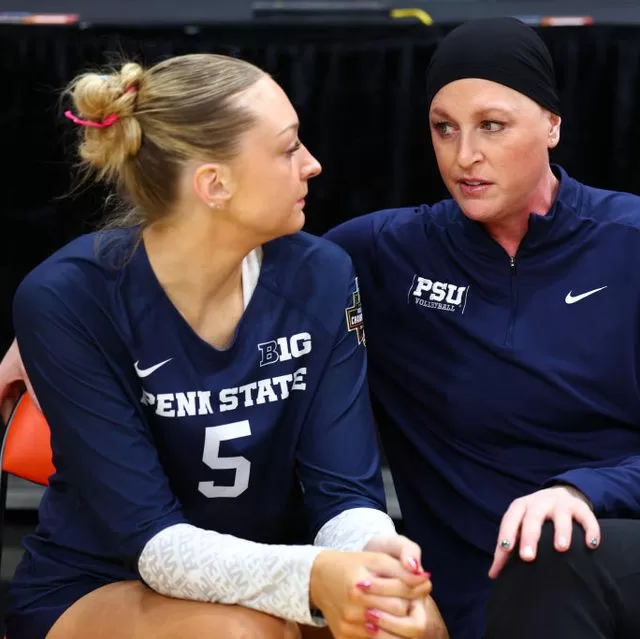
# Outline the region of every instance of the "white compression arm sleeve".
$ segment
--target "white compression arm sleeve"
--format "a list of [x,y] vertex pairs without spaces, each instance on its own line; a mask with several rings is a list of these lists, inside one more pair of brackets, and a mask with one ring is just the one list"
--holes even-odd
[[314,545],[338,550],[351,551],[361,551],[372,537],[379,535],[393,535],[397,534],[393,521],[385,512],[371,508],[354,508],[342,512],[324,524],[315,538]]
[[176,598],[226,604],[235,604],[260,611],[284,619],[310,625],[324,625],[323,621],[313,617],[310,608],[309,586],[312,564],[323,548],[312,546],[293,546],[260,544],[232,536],[204,530],[188,524],[178,524],[167,528],[156,535],[145,545],[138,562],[139,574],[149,587],[159,593]]
[[316,556],[325,548],[348,551],[360,551],[373,536],[379,534],[392,535],[396,533],[392,520],[383,512],[368,507],[346,510],[325,523],[317,535],[313,546],[274,545],[262,544],[206,530],[187,524],[179,524],[166,528],[146,543],[138,562],[139,574],[146,584],[158,593],[175,598],[244,606],[284,619],[310,625],[324,625],[324,621],[313,616],[310,607],[309,586],[311,569]]

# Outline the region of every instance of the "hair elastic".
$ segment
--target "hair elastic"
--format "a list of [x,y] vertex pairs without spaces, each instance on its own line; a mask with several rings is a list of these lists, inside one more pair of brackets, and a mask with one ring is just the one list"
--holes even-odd
[[[111,114],[101,121],[97,122],[80,118],[69,110],[64,112],[64,116],[78,125],[96,128],[100,128],[100,129],[109,127],[119,120],[121,118],[116,114]],[[123,93],[131,93],[137,90],[137,86],[132,85]],[[103,79],[107,79],[107,76],[99,76]]]
[[70,111],[65,111],[64,116],[69,119],[78,125],[97,128],[106,128],[112,125],[119,120],[119,116],[115,114],[108,115],[104,120],[98,122],[84,119],[80,118],[75,115]]

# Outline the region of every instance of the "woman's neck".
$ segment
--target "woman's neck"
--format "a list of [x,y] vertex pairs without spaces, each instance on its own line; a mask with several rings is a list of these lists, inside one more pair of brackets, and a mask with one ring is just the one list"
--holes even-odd
[[538,186],[519,211],[510,213],[494,223],[485,223],[485,228],[489,235],[513,258],[516,254],[521,243],[528,230],[529,218],[531,213],[543,216],[549,212],[557,195],[560,183],[549,166],[549,168]]
[[201,217],[193,216],[175,217],[170,221],[148,227],[143,232],[143,239],[149,260],[159,282],[168,293],[174,291],[189,296],[192,305],[199,306],[235,293],[241,286],[242,260],[256,246],[240,236],[239,229],[228,222],[218,221],[210,214]]

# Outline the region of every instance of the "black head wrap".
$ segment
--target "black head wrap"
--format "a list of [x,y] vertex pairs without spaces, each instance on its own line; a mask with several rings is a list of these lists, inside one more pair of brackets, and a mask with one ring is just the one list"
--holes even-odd
[[428,106],[441,88],[454,81],[467,78],[479,78],[496,82],[525,95],[553,113],[560,115],[560,100],[556,86],[553,62],[548,48],[533,29],[515,18],[491,18],[470,21],[454,29],[443,39],[433,55],[427,73],[427,86]]

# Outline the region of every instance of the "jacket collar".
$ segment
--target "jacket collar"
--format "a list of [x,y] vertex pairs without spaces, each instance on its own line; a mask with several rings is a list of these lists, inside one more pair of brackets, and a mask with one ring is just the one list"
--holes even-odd
[[[525,254],[562,241],[574,232],[580,222],[579,216],[575,213],[580,209],[584,185],[569,176],[563,168],[557,165],[551,165],[552,169],[560,183],[556,196],[549,211],[544,215],[533,213],[529,214],[528,230],[517,253]],[[486,231],[483,225],[464,216],[459,206],[454,203],[453,218],[461,223],[453,225],[460,230],[458,238],[462,243],[466,245],[466,249],[497,256],[505,257],[505,251]]]

